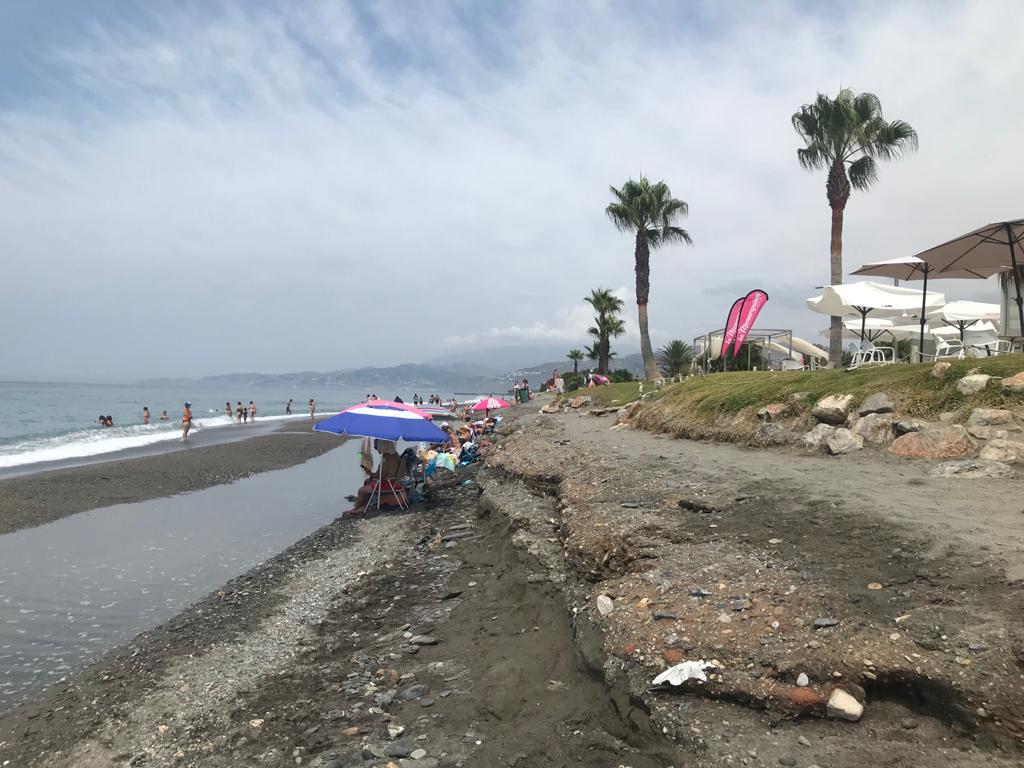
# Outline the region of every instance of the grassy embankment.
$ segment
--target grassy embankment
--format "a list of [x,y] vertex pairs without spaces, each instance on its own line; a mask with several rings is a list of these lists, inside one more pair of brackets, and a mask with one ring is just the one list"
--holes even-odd
[[[688,437],[743,440],[753,435],[758,423],[756,411],[769,403],[786,403],[791,395],[802,393],[805,411],[818,399],[833,394],[852,394],[855,406],[872,393],[885,392],[896,401],[899,416],[934,419],[942,412],[959,411],[965,416],[973,407],[998,407],[1011,408],[1024,406],[1024,395],[1006,391],[994,380],[979,394],[966,397],[955,388],[956,381],[973,369],[996,377],[1006,377],[1024,371],[1024,354],[996,358],[956,361],[942,382],[931,376],[932,364],[867,367],[855,371],[827,370],[812,372],[780,372],[770,371],[721,373],[687,380],[680,384],[666,386],[645,403],[635,417],[635,423],[642,428]],[[637,398],[637,383],[613,385],[570,393],[590,395],[595,407],[623,405]],[[647,383],[643,390],[654,391],[653,384]]]

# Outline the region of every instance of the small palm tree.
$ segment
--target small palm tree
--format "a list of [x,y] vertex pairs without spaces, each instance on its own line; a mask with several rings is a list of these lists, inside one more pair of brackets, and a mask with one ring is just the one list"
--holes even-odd
[[620,189],[609,187],[614,199],[606,208],[606,214],[618,229],[635,235],[634,259],[635,263],[636,289],[642,354],[646,378],[657,378],[658,370],[650,339],[648,323],[648,307],[650,283],[650,250],[675,242],[693,243],[686,230],[676,226],[675,222],[688,214],[688,203],[672,197],[670,189],[663,180],[653,184],[642,174],[638,180],[629,179]]
[[663,376],[672,377],[684,372],[689,367],[693,357],[693,351],[691,346],[682,340],[673,340],[661,348],[658,353],[658,358]]
[[590,296],[584,298],[591,305],[597,313],[594,320],[595,325],[588,329],[588,333],[596,339],[595,344],[598,354],[598,372],[604,374],[608,373],[608,364],[611,357],[610,348],[610,340],[621,335],[625,332],[625,326],[619,315],[624,302],[607,289],[599,288],[592,290]]
[[578,365],[580,361],[584,359],[584,352],[577,348],[572,348],[566,356],[573,362],[573,373],[578,374]]
[[[885,121],[878,97],[870,93],[855,94],[849,89],[841,89],[834,99],[820,92],[813,104],[804,105],[791,118],[793,126],[805,143],[805,147],[797,150],[799,164],[807,170],[827,170],[826,195],[831,211],[831,231],[830,252],[831,284],[841,284],[843,279],[842,244],[844,211],[852,189],[867,191],[877,179],[877,160],[899,159],[905,152],[916,150],[918,145],[917,132],[907,123],[901,120]],[[841,364],[843,327],[841,317],[831,317],[829,356],[830,366]]]

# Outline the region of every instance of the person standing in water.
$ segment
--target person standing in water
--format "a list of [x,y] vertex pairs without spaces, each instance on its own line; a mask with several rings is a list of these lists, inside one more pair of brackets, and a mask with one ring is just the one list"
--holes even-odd
[[182,440],[186,439],[190,430],[192,415],[190,408],[191,408],[191,402],[186,401],[184,404],[182,416],[182,425],[183,429]]
[[309,403],[309,413],[311,419],[315,418],[315,400],[312,398],[310,398]]
[[290,398],[287,403],[286,405],[286,409],[285,414],[287,415],[291,415],[292,413],[292,407],[293,399]]
[[229,401],[226,404],[226,414],[229,420],[232,420],[233,414],[233,410],[231,405]]
[[241,415],[243,424],[247,423],[248,419],[248,410],[246,406],[242,405],[241,408]]
[[241,401],[238,401],[236,406],[235,417],[236,423],[241,424],[243,419],[243,412],[244,410]]
[[148,408],[144,406],[143,411],[143,424],[147,426],[150,422],[151,417],[150,412]]
[[248,406],[249,416],[249,420],[254,423],[255,422],[257,409],[252,400]]
[[168,421],[170,420],[166,410],[163,410],[159,418],[160,421]]

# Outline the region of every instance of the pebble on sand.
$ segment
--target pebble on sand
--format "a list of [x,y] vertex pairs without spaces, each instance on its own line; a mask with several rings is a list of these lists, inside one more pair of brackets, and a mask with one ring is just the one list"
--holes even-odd
[[838,719],[854,722],[859,721],[863,714],[864,706],[851,695],[840,688],[836,688],[832,693],[827,704],[827,715],[829,718]]
[[599,613],[603,616],[609,615],[614,609],[614,604],[611,598],[603,594],[596,597],[596,605]]

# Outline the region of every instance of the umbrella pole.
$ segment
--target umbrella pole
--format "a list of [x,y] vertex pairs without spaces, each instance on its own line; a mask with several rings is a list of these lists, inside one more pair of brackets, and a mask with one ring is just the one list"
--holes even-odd
[[923,362],[923,351],[925,330],[928,275],[930,270],[930,266],[926,264],[923,269],[924,281],[924,285],[922,293],[922,307],[920,321],[919,348],[918,349],[918,362]]
[[1020,277],[1015,252],[1012,228],[1008,223],[1004,225],[1007,235],[1016,292],[1016,300],[1020,324],[1018,336],[1024,335],[1024,299],[1022,299]]

